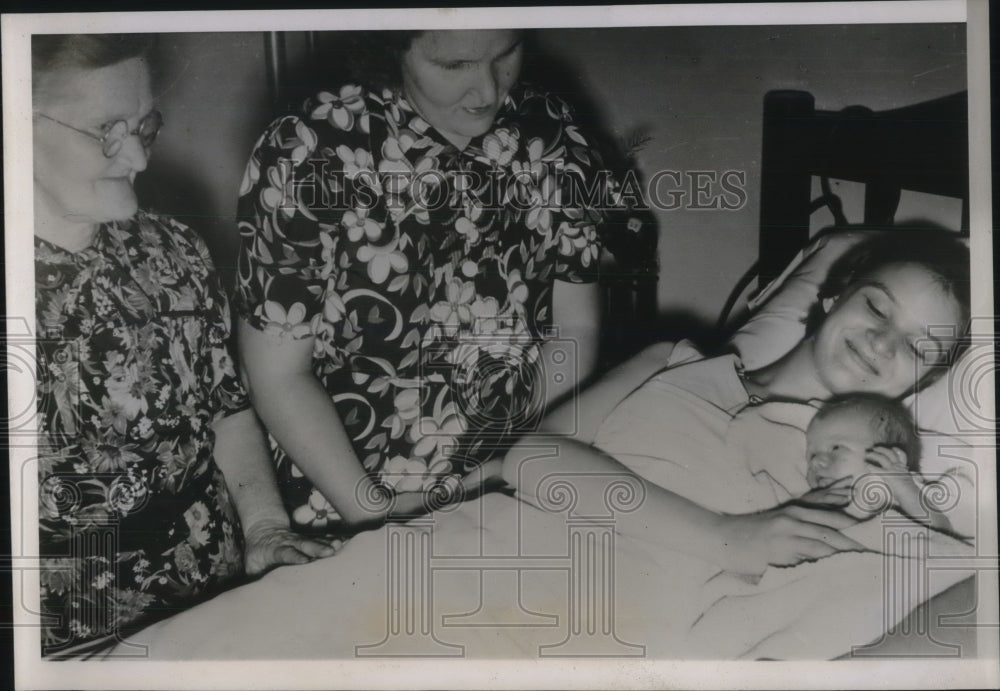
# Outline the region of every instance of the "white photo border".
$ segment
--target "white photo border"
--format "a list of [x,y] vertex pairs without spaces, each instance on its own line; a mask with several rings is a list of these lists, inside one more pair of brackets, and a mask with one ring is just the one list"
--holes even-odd
[[[958,22],[967,24],[970,104],[970,217],[973,266],[973,314],[994,314],[992,279],[988,26],[986,1],[931,0],[924,2],[883,2],[537,7],[463,9],[192,12],[4,15],[2,21],[6,275],[8,339],[34,334],[32,235],[24,229],[32,227],[30,87],[30,36],[34,33],[77,33],[157,30],[161,33],[339,29],[506,27],[557,26],[563,27],[750,24],[759,25]],[[933,660],[767,663],[584,660],[567,662],[466,660],[437,662],[425,660],[339,661],[261,661],[224,663],[92,662],[42,662],[37,628],[20,626],[15,632],[16,688],[285,688],[394,688],[428,686],[443,688],[713,688],[986,687],[998,685],[996,629],[981,639],[978,659],[958,662]],[[37,506],[20,498],[37,496],[37,478],[21,477],[18,468],[33,455],[31,447],[10,449],[12,544],[15,594],[38,598],[37,578],[31,586],[31,561],[19,555],[37,554]],[[995,485],[979,488],[991,515],[983,515],[984,537],[997,554]],[[996,610],[996,573],[978,581],[980,606]],[[23,380],[11,379],[10,410],[35,396]],[[13,624],[23,624],[28,614],[19,610]],[[9,315],[27,315],[22,321]]]

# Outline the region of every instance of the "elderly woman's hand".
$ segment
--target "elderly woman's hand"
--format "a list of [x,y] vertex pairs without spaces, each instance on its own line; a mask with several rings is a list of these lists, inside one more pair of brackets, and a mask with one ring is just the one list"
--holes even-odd
[[750,515],[728,515],[721,518],[721,529],[724,543],[722,564],[727,570],[739,573],[760,574],[769,566],[791,566],[804,561],[814,561],[842,551],[867,551],[866,547],[842,534],[840,530],[855,524],[858,520],[838,511],[792,505],[787,505]]
[[343,544],[339,539],[328,542],[306,536],[295,532],[289,528],[287,524],[276,521],[261,521],[251,526],[245,533],[245,569],[248,576],[259,576],[278,566],[289,564],[303,564],[319,558],[333,556]]

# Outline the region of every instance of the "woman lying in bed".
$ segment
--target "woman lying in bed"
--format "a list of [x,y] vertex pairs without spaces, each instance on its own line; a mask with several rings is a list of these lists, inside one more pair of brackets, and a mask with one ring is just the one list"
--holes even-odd
[[[775,402],[823,401],[840,394],[867,392],[897,398],[925,385],[945,371],[959,340],[941,336],[943,325],[960,335],[969,320],[969,255],[964,245],[941,233],[893,234],[861,244],[840,261],[820,294],[818,322],[792,350],[773,364],[746,372],[735,355],[726,355],[656,372],[663,367],[664,351],[660,346],[635,357],[547,420],[545,431],[556,436],[524,439],[505,459],[501,473],[525,501],[538,504],[534,489],[558,462],[559,473],[633,472],[644,479],[646,498],[641,510],[620,516],[618,530],[699,557],[728,571],[757,574],[770,565],[791,565],[862,547],[839,531],[855,521],[843,513],[789,504],[749,514],[734,514],[732,502],[719,499],[754,483],[734,461],[729,449],[730,419],[748,407]],[[547,443],[559,444],[559,461],[545,464],[522,462],[532,455],[531,447]],[[802,457],[774,459],[778,463],[802,463]],[[759,451],[768,452],[769,440],[758,440]],[[718,487],[703,479],[717,477]]]
[[[164,659],[301,658],[341,659],[372,655],[463,655],[469,657],[517,658],[572,654],[731,658],[832,658],[873,639],[891,625],[882,609],[889,605],[899,618],[950,583],[933,581],[931,593],[890,583],[887,568],[902,569],[906,556],[881,549],[881,525],[822,508],[742,502],[756,482],[731,452],[745,429],[736,418],[770,407],[863,390],[898,397],[933,378],[955,342],[926,337],[930,325],[964,325],[968,320],[968,252],[950,239],[907,235],[905,246],[881,241],[852,253],[849,271],[834,274],[834,292],[822,294],[823,321],[778,362],[746,372],[734,354],[680,364],[683,347],[666,344],[648,349],[585,392],[576,403],[553,412],[543,435],[523,438],[500,465],[483,466],[484,476],[505,477],[523,501],[497,493],[444,508],[406,526],[397,525],[356,535],[336,558],[284,568],[135,635],[114,654],[129,654],[135,645],[147,645],[149,657]],[[586,541],[572,537],[592,528],[580,519],[592,506],[608,506],[608,485],[624,475],[645,490],[644,499],[614,513],[613,537],[606,519],[597,522]],[[554,510],[557,483],[572,482],[576,501],[569,517]],[[784,448],[776,436],[756,436],[743,446],[760,456]],[[935,532],[935,554],[969,546]],[[590,641],[598,650],[568,651],[564,645],[588,644],[586,631],[614,632]],[[585,607],[570,584],[591,578]],[[804,458],[782,457],[804,469]],[[613,568],[614,579],[603,580],[604,568]],[[790,569],[768,569],[767,565],[799,565]],[[844,553],[864,548],[882,553]],[[574,549],[590,552],[569,559]]]

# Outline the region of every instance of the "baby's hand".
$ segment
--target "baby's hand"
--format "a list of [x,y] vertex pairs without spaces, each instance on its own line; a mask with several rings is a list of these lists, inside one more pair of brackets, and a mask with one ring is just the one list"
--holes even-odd
[[[909,514],[918,506],[920,487],[914,474],[909,471],[906,453],[899,448],[886,446],[876,446],[866,452],[865,461],[872,469],[872,475],[861,478],[856,489],[856,501],[878,513],[892,507]],[[891,492],[891,496],[885,496],[885,487]]]
[[884,446],[875,446],[866,452],[865,461],[870,465],[876,468],[887,472],[896,473],[905,473],[909,475],[907,457],[904,451],[896,447]]

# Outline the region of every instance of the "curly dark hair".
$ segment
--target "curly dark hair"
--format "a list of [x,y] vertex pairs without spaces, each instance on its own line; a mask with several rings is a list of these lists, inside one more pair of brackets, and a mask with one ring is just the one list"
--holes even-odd
[[[353,31],[333,32],[319,42],[318,55],[320,64],[339,66],[331,77],[347,82],[354,82],[376,91],[386,88],[398,88],[402,86],[402,57],[410,48],[414,40],[426,32],[422,30],[379,30],[375,31]],[[536,53],[534,34],[531,30],[519,30],[524,42],[526,59]]]
[[851,248],[835,261],[819,290],[818,299],[807,320],[809,334],[815,332],[824,317],[822,300],[848,294],[865,278],[886,265],[906,263],[918,264],[927,270],[946,293],[956,299],[962,311],[962,323],[967,325],[970,315],[970,255],[967,247],[954,232],[936,228],[900,226],[891,228]]
[[320,61],[341,66],[341,71],[337,76],[345,81],[356,82],[374,90],[385,88],[399,88],[402,84],[401,62],[403,54],[409,49],[412,41],[425,32],[409,30],[382,30],[378,31],[354,31],[336,32],[331,40],[323,41],[320,57]]

